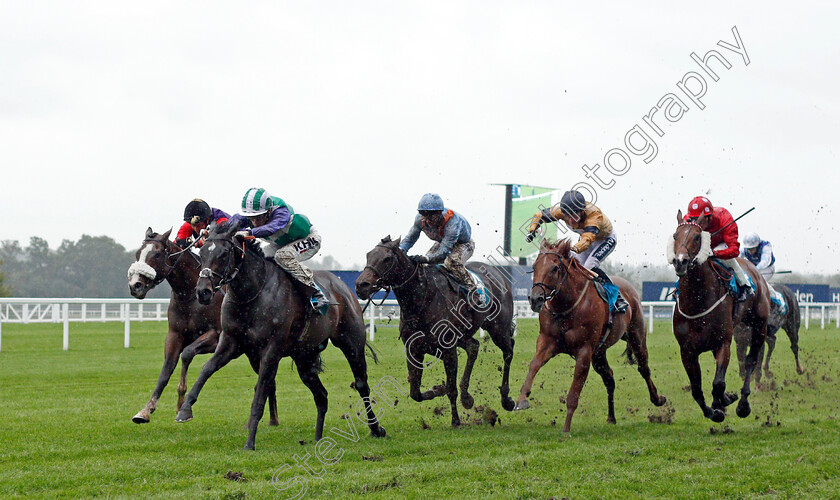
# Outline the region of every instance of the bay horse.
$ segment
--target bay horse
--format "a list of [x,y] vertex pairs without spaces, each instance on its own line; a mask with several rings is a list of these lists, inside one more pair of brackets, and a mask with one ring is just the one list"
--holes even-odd
[[321,362],[320,354],[330,342],[341,350],[349,363],[354,377],[354,386],[362,398],[366,411],[365,419],[374,437],[385,437],[385,429],[380,426],[371,407],[365,355],[366,342],[362,312],[357,300],[343,282],[331,272],[315,271],[315,278],[332,303],[324,315],[312,312],[307,294],[301,293],[291,277],[272,261],[267,260],[257,243],[233,240],[237,227],[233,224],[220,224],[212,227],[200,254],[202,267],[196,289],[198,300],[203,304],[210,303],[222,285],[228,285],[221,311],[222,334],[215,352],[204,366],[179,411],[175,421],[184,422],[192,419],[192,408],[208,378],[233,359],[245,354],[259,373],[248,423],[248,436],[244,449],[254,450],[257,429],[281,359],[288,356],[294,360],[301,380],[312,392],[317,410],[315,440],[321,440],[328,403],[327,392],[320,380]]
[[[400,307],[400,337],[405,346],[411,398],[416,401],[426,401],[445,395],[449,398],[451,409],[451,425],[457,428],[461,423],[457,408],[458,389],[456,385],[458,366],[457,346],[464,349],[468,355],[460,384],[460,401],[465,409],[471,409],[475,401],[469,393],[470,377],[481,345],[474,336],[479,327],[484,329],[503,354],[502,384],[500,388],[502,408],[511,412],[515,403],[509,396],[509,371],[513,356],[515,323],[512,294],[509,283],[497,268],[484,264],[468,263],[466,267],[482,278],[490,298],[489,305],[479,301],[475,294],[466,300],[459,295],[457,285],[451,287],[447,277],[436,265],[425,265],[414,262],[399,248],[400,238],[393,240],[387,235],[366,256],[366,266],[355,282],[356,295],[364,301],[381,289],[390,289],[395,295]],[[424,360],[426,353],[443,361],[447,382],[421,393],[422,371],[428,367]]]
[[[776,283],[771,286],[781,295],[786,307],[783,314],[781,307],[771,300],[771,311],[768,325],[766,341],[766,358],[764,345],[757,358],[757,369],[753,372],[757,384],[761,381],[762,373],[761,367],[763,359],[764,374],[769,378],[774,376],[769,367],[770,359],[774,350],[776,341],[776,334],[780,328],[784,329],[791,343],[791,349],[794,355],[796,370],[799,375],[804,374],[804,369],[801,364],[799,356],[799,346],[800,310],[796,295],[790,288],[783,284]],[[745,377],[745,361],[749,330],[745,328],[736,328],[734,335],[737,347],[736,351],[739,363],[739,371],[741,378]]]
[[574,378],[566,398],[567,411],[563,432],[568,433],[591,365],[600,376],[607,390],[608,402],[608,423],[615,424],[614,397],[615,381],[606,356],[607,349],[625,337],[629,350],[638,363],[638,370],[647,385],[651,402],[656,406],[663,406],[667,399],[659,393],[651,378],[648,359],[643,311],[638,293],[628,281],[617,277],[612,279],[629,306],[624,313],[614,314],[611,327],[609,307],[600,297],[593,283],[594,276],[571,255],[571,241],[566,239],[553,243],[543,240],[538,256],[533,265],[534,275],[529,301],[532,310],[539,313],[540,329],[535,353],[516,405],[517,411],[531,407],[528,401],[536,374],[551,358],[560,353],[569,354],[575,361]]
[[[150,226],[146,231],[143,243],[136,253],[136,262],[130,266],[128,273],[128,283],[131,296],[143,300],[149,291],[164,281],[168,282],[172,291],[167,311],[168,329],[164,346],[164,363],[156,385],[148,402],[131,420],[136,424],[148,423],[162,393],[168,383],[180,357],[182,366],[178,389],[178,403],[176,409],[182,406],[186,392],[188,368],[196,355],[215,352],[220,332],[220,314],[223,295],[218,295],[207,306],[196,301],[195,291],[200,265],[197,256],[188,250],[183,250],[169,240],[171,229],[161,234],[155,233]],[[277,425],[276,400],[272,391],[270,405],[271,425]]]
[[[765,341],[770,308],[768,287],[755,266],[745,259],[737,260],[755,285],[755,296],[736,306],[729,290],[730,272],[709,258],[712,254],[710,233],[702,230],[705,214],[693,222],[684,222],[681,210],[677,214],[678,226],[668,247],[668,257],[678,276],[678,292],[673,318],[673,332],[680,346],[681,358],[690,382],[692,395],[706,417],[715,422],[722,422],[725,418],[725,407],[738,400],[737,394],[725,392],[726,384],[725,378],[730,358],[730,350],[734,326],[742,322],[749,330],[748,339],[749,350],[745,363],[745,378],[736,412],[743,419],[751,413],[749,401],[750,383],[760,350]],[[706,405],[701,383],[701,372],[698,358],[700,354],[711,350],[715,357],[716,369],[712,387],[713,404],[711,408]]]

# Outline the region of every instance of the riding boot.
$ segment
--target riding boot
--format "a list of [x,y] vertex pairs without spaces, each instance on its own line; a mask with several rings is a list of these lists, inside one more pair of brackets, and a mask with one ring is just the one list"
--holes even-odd
[[739,293],[735,300],[736,303],[744,302],[755,296],[755,293],[750,285],[739,286]]
[[[623,297],[619,291],[619,293],[615,303],[615,313],[625,313],[629,305]],[[602,284],[610,284],[615,286],[614,284],[607,274],[599,267],[596,267],[591,270],[598,275],[598,277]]]
[[329,301],[320,289],[316,288],[314,293],[312,295],[310,303],[315,310],[321,314],[325,314],[327,309],[329,305]]

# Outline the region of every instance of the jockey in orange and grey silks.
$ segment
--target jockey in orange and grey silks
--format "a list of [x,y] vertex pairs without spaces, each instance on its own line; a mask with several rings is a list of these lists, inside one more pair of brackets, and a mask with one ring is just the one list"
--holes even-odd
[[560,203],[539,213],[535,214],[528,229],[529,233],[526,237],[526,241],[532,241],[540,225],[545,222],[555,222],[561,220],[574,232],[580,235],[579,241],[572,245],[572,250],[576,253],[575,257],[583,266],[590,270],[598,269],[600,264],[614,249],[617,243],[617,238],[611,222],[607,216],[595,205],[586,201],[582,194],[577,191],[567,191],[563,196]]
[[464,265],[473,254],[475,245],[471,237],[471,227],[464,217],[450,209],[445,208],[442,199],[437,194],[427,193],[422,197],[418,206],[418,212],[413,225],[400,244],[400,249],[406,252],[415,244],[421,232],[432,240],[436,242],[425,255],[417,255],[409,257],[415,262],[436,264],[441,263],[470,291],[475,290],[476,286]]

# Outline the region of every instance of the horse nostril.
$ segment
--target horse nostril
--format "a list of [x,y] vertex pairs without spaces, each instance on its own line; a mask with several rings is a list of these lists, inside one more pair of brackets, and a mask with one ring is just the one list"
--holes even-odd
[[134,283],[133,288],[137,291],[139,291],[142,287],[142,285],[139,281]]

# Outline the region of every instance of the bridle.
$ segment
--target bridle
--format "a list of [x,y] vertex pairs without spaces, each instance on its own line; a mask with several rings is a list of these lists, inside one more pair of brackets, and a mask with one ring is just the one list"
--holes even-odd
[[[161,240],[153,238],[145,238],[142,244],[151,243],[157,243],[162,244],[164,256],[163,263],[165,271],[152,280],[152,288],[160,284],[169,278],[186,251],[196,262],[200,267],[200,262],[197,256],[188,251],[195,243],[195,241],[185,248],[172,254],[169,254],[169,245],[167,240]],[[176,257],[175,261],[171,264],[168,263],[171,258]]]
[[[229,252],[228,261],[222,274],[218,273],[207,267],[203,268],[199,273],[199,278],[209,279],[213,292],[217,292],[223,286],[231,282],[238,274],[244,260],[245,252],[244,243],[242,248],[234,244],[234,242],[227,238],[209,238],[204,242],[213,241],[230,244],[236,250],[240,251],[243,257],[235,267],[231,265],[235,260],[236,252]],[[213,280],[214,276],[219,279],[218,283],[214,285]],[[234,271],[230,272],[232,267]]]
[[[698,228],[701,233],[705,230],[699,224],[693,221],[685,221],[677,225],[677,229],[684,226],[692,226]],[[675,247],[675,254],[677,248],[683,247],[686,249],[686,253],[689,253],[687,245],[687,240],[691,233],[690,231],[686,231],[685,237],[678,247]],[[693,265],[696,261],[699,250],[690,258],[689,265]]]
[[543,307],[547,307],[553,316],[562,316],[572,311],[582,300],[593,278],[587,277],[587,284],[583,288],[577,299],[573,305],[564,311],[560,312],[552,311],[549,303],[554,299],[560,288],[569,276],[572,270],[571,258],[568,258],[556,252],[541,251],[538,256],[545,255],[553,255],[559,257],[562,267],[565,271],[563,278],[553,287],[541,282],[533,282],[532,289],[539,287],[543,290],[545,302]]
[[398,264],[399,253],[398,253],[397,249],[383,244],[377,244],[376,247],[384,248],[393,253],[396,258],[388,269],[381,273],[373,267],[368,265],[365,266],[364,270],[369,270],[374,274],[377,279],[373,284],[377,291],[385,289],[385,290],[398,289],[404,286],[413,279],[421,265],[421,264],[408,260],[416,265],[415,266],[410,276],[401,283],[397,285],[390,285],[383,282],[386,276],[390,274]]

